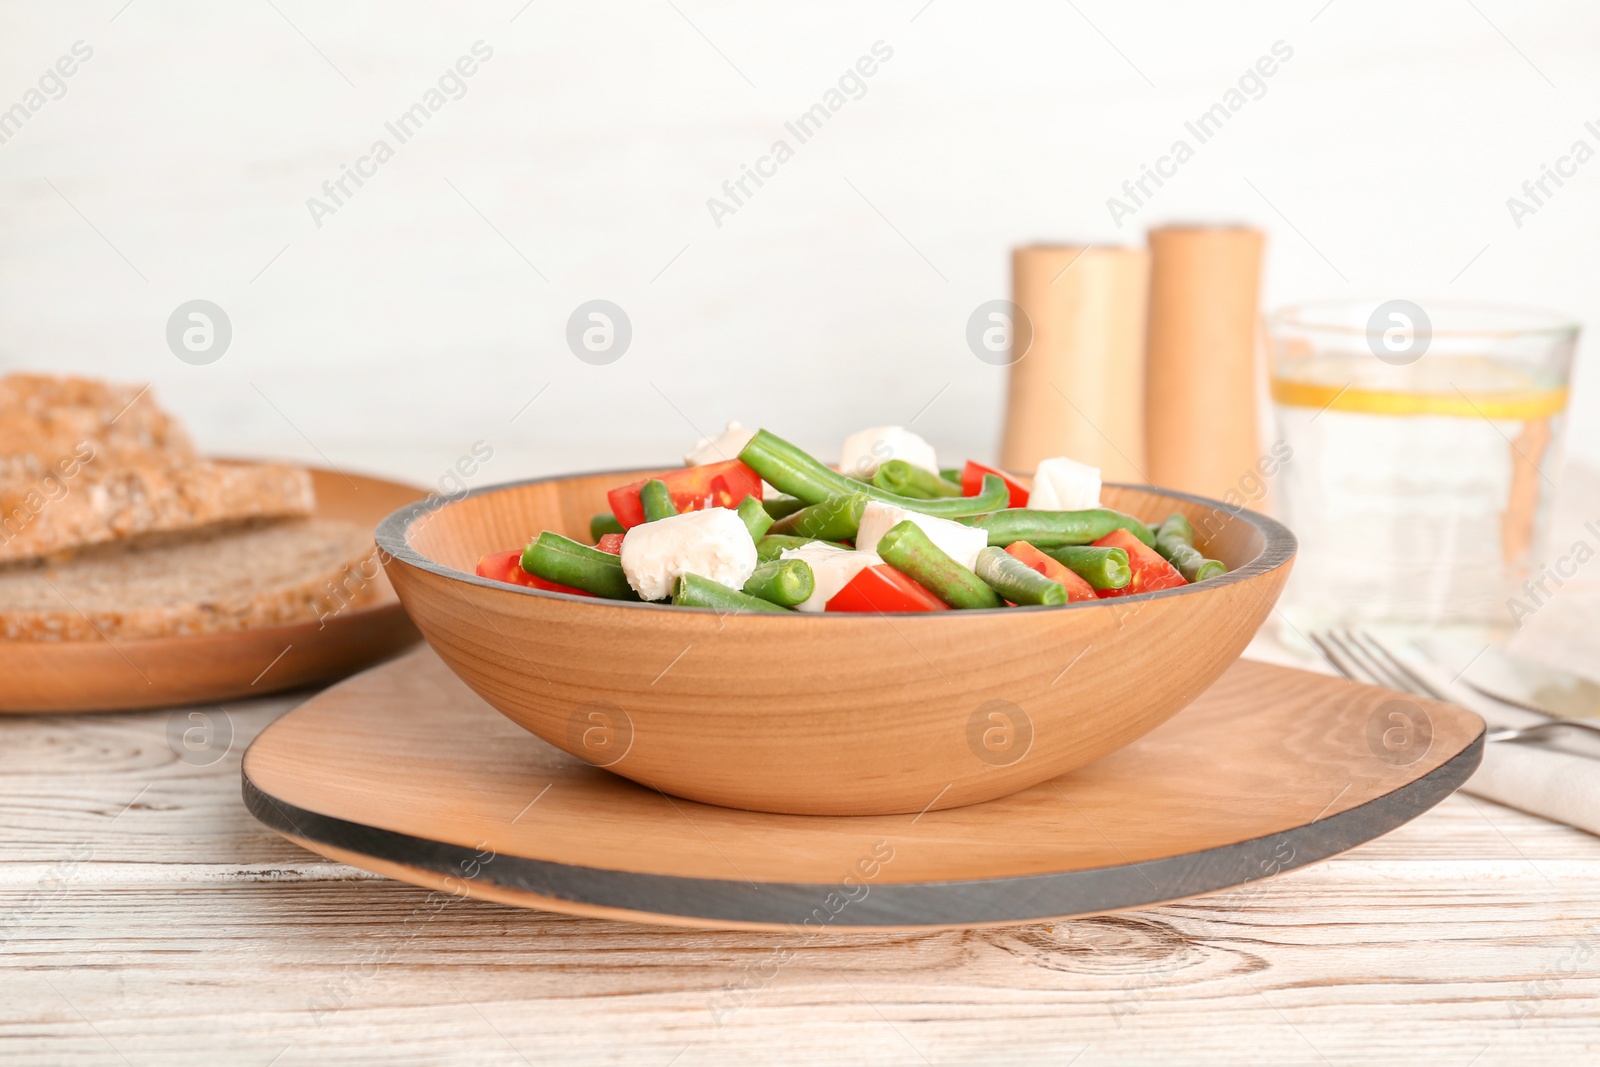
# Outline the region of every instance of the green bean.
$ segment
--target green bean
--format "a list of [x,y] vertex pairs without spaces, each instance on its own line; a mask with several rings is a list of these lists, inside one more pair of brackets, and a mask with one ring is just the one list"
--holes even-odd
[[650,522],[677,515],[678,511],[671,497],[670,491],[664,482],[658,479],[651,479],[646,482],[639,492],[639,496],[643,511],[645,521]]
[[975,574],[1002,598],[1016,604],[1060,606],[1068,602],[1067,590],[1061,583],[1049,578],[1008,554],[1002,547],[990,546],[981,550],[976,561]]
[[798,559],[786,559],[760,563],[742,588],[745,593],[784,607],[792,607],[801,603],[811,596],[815,588],[814,576],[810,564]]
[[1124,549],[1115,547],[1071,546],[1056,546],[1041,550],[1086,580],[1094,589],[1120,589],[1126,587],[1131,579],[1131,569],[1127,553]]
[[1226,573],[1228,567],[1220,561],[1206,558],[1193,545],[1195,534],[1192,526],[1182,514],[1173,513],[1158,529],[1155,540],[1156,551],[1167,560],[1191,583],[1200,581]]
[[579,543],[547,530],[523,550],[521,564],[525,571],[538,577],[609,599],[636,600],[641,599],[626,580],[619,557]]
[[769,534],[757,543],[758,561],[765,562],[778,559],[784,550],[799,548],[808,544],[822,544],[841,549],[848,549],[849,546],[835,542],[801,536]]
[[879,488],[898,495],[928,499],[947,497],[959,497],[963,495],[962,486],[957,482],[953,483],[933,472],[899,459],[890,459],[881,464],[873,476],[872,483]]
[[1195,532],[1189,520],[1182,513],[1172,513],[1157,529],[1158,538],[1163,534],[1173,535],[1192,546],[1195,540]]
[[760,501],[755,496],[748,496],[738,505],[737,513],[748,529],[754,542],[758,544],[772,526],[774,520],[761,505]]
[[940,477],[947,481],[953,482],[959,484],[963,481],[963,468],[947,468],[939,470]]
[[865,493],[858,492],[831,497],[802,509],[774,523],[770,532],[782,535],[795,535],[834,541],[852,539],[856,536],[868,499]]
[[603,535],[611,533],[626,533],[625,529],[612,512],[608,511],[593,516],[590,522],[590,529],[591,539],[597,542]]
[[775,520],[780,519],[806,506],[805,502],[789,495],[783,495],[772,498],[764,499],[760,502],[764,510]]
[[921,500],[891,493],[869,483],[860,482],[827,467],[800,449],[765,430],[760,430],[738,457],[775,487],[810,504],[818,503],[831,496],[861,492],[874,499],[924,514],[947,518],[979,515],[999,509],[1009,500],[1009,491],[1004,481],[996,475],[986,475],[981,492],[977,496]]
[[1004,547],[1018,541],[1027,541],[1042,550],[1057,546],[1090,544],[1116,529],[1126,529],[1146,545],[1154,544],[1154,535],[1148,526],[1136,518],[1108,509],[1093,509],[1077,511],[1045,511],[1022,508],[1002,510],[967,520],[970,524],[988,530],[990,545]]
[[758,613],[774,612],[787,613],[789,609],[768,601],[728,587],[709,579],[686,572],[678,578],[672,600],[673,605],[712,609],[725,614]]
[[896,525],[884,534],[877,547],[877,554],[887,562],[929,590],[953,608],[1002,608],[1003,603],[995,591],[978,576],[937,547],[915,523],[908,520]]

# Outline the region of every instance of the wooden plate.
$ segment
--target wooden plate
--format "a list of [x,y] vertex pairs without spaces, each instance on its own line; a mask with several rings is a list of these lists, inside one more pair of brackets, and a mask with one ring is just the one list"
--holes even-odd
[[[416,642],[420,637],[385,579],[379,578],[380,599],[361,608],[341,611],[324,620],[235,632],[122,641],[40,642],[0,642],[0,712],[56,712],[117,711],[224,701],[329,682],[380,661]],[[396,508],[423,498],[420,488],[374,478],[311,468],[319,517],[345,520],[370,528]]]
[[243,760],[243,792],[251,812],[273,830],[315,852],[392,877],[456,894],[558,912],[710,928],[894,928],[996,925],[1133,908],[1231,888],[1327,858],[1387,832],[1436,804],[1468,778],[1482,757],[1484,723],[1469,711],[1318,675],[1239,660],[1189,708],[1131,745],[1086,767],[995,801],[914,815],[850,817],[761,814],[678,799],[590,766],[519,729],[468,689],[427,648],[321,693],[271,726],[251,745]]

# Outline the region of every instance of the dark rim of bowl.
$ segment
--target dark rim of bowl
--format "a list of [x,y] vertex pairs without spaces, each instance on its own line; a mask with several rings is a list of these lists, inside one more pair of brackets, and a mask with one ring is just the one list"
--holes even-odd
[[[438,563],[410,547],[406,534],[418,519],[468,498],[540,484],[606,475],[618,477],[619,483],[662,468],[652,467],[564,474],[495,484],[447,496],[433,494],[421,501],[401,507],[384,519],[374,533],[381,555],[442,577],[515,594],[583,603],[598,608],[727,614],[708,608],[693,608],[662,603],[613,600],[534,589],[486,578]],[[1259,577],[1281,566],[1295,555],[1299,543],[1287,526],[1264,514],[1242,507],[1235,508],[1215,499],[1151,486],[1108,482],[1106,487],[1153,493],[1212,508],[1230,518],[1244,520],[1264,534],[1262,551],[1243,566],[1226,574],[1184,587],[1057,606],[1028,606],[961,610],[960,616],[1014,614],[1019,612],[1108,609],[1120,604],[1193,594]],[[861,618],[862,613],[791,613],[809,618]],[[943,616],[942,612],[882,612],[885,617]],[[748,617],[779,619],[778,613],[750,613]]]

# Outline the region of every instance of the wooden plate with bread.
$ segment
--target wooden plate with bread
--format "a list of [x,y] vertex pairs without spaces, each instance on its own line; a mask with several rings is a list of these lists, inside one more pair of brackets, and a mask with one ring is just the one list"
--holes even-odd
[[0,712],[112,711],[215,702],[327,682],[390,656],[418,639],[378,564],[371,530],[392,509],[423,497],[423,490],[378,479],[287,464],[202,459],[179,424],[142,389],[83,379],[17,374],[0,378]]

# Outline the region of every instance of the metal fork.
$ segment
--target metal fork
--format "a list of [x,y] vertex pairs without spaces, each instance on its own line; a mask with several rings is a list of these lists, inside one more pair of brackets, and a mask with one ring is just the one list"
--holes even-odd
[[[1418,674],[1368,632],[1343,627],[1311,632],[1310,639],[1335,670],[1346,678],[1448,703],[1456,703],[1452,697]],[[1600,735],[1600,724],[1570,719],[1552,719],[1546,722],[1520,727],[1500,727],[1488,729],[1485,736],[1488,741],[1541,740],[1555,730],[1566,728],[1577,729]]]

